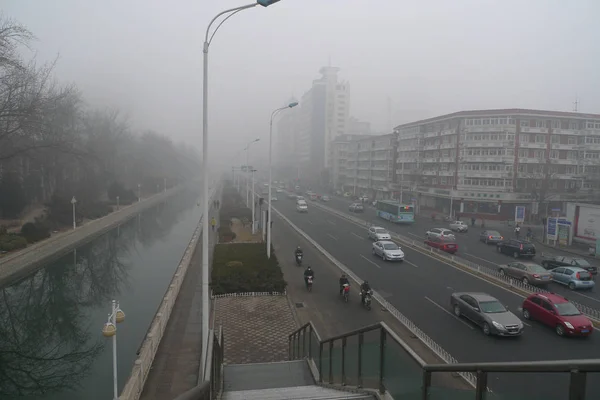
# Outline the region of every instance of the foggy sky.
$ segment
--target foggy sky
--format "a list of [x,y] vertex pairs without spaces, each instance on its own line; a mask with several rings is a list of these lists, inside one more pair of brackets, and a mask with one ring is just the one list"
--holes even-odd
[[[352,116],[371,122],[376,131],[389,131],[387,97],[392,101],[392,125],[465,109],[517,107],[571,111],[577,95],[581,101],[579,111],[600,113],[600,53],[598,49],[600,2],[596,0],[563,1],[559,0],[432,0],[428,1],[378,0],[284,0],[268,8],[259,7],[239,13],[224,24],[211,46],[209,76],[211,154],[226,147],[235,154],[248,139],[261,136],[260,151],[266,151],[270,113],[293,95],[300,97],[318,76],[319,67],[329,64],[341,68],[340,77],[350,82]],[[117,106],[127,113],[137,129],[151,128],[177,139],[201,146],[202,43],[207,23],[218,12],[253,0],[101,0],[0,0],[0,9],[32,30],[39,40],[32,45],[39,60],[50,60],[60,55],[55,75],[60,81],[77,83],[91,106]]]

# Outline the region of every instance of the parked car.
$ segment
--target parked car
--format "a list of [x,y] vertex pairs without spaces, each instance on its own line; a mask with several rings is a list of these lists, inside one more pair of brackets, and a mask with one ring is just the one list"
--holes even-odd
[[553,269],[558,267],[569,266],[577,267],[585,269],[593,275],[597,275],[598,271],[597,267],[592,265],[586,260],[582,258],[548,255],[542,253],[542,259],[541,264],[544,268],[549,269]]
[[372,251],[373,255],[379,256],[385,261],[404,261],[405,254],[397,244],[391,241],[378,241],[372,244]]
[[368,229],[368,234],[369,238],[375,240],[375,241],[386,240],[391,240],[391,236],[388,231],[381,227],[373,226]]
[[536,250],[535,246],[531,243],[524,240],[510,239],[510,240],[498,242],[497,245],[497,252],[511,255],[515,258],[524,257],[528,257],[532,258],[536,255]]
[[592,276],[589,272],[582,268],[574,267],[558,267],[550,271],[553,281],[568,286],[571,290],[580,289],[591,289],[595,286],[595,282],[593,281]]
[[448,240],[455,241],[456,239],[454,233],[448,229],[442,228],[433,228],[429,230],[428,230],[425,235],[429,238],[436,237],[442,238]]
[[555,329],[556,333],[560,336],[568,335],[573,336],[589,336],[594,330],[592,322],[586,316],[582,314],[574,304],[562,296],[552,293],[535,293],[527,297],[522,304],[522,311],[524,319],[539,321],[539,322]]
[[459,317],[463,316],[482,328],[484,335],[514,336],[518,336],[522,334],[524,326],[521,320],[496,299],[488,294],[480,293],[456,292],[451,295],[451,305],[455,316]]
[[362,204],[358,203],[352,203],[349,207],[349,211],[351,212],[360,213],[364,212],[364,208]]
[[440,250],[446,252],[453,254],[458,251],[458,244],[451,240],[433,236],[425,239],[424,243],[432,247]]
[[468,225],[462,221],[453,221],[455,222],[451,222],[449,225],[450,230],[458,232],[467,232],[468,230]]
[[499,271],[502,275],[506,275],[521,280],[524,284],[539,285],[548,285],[552,280],[552,274],[539,265],[531,262],[513,262],[500,267]]
[[504,241],[504,237],[497,231],[493,230],[483,230],[480,235],[479,240],[487,244],[491,243],[494,244]]

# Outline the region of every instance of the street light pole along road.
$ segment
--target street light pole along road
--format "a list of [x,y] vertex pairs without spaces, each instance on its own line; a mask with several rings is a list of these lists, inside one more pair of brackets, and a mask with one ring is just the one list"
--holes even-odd
[[266,229],[267,227],[267,255],[270,259],[271,251],[271,216],[272,186],[272,144],[273,122],[274,117],[281,111],[297,106],[299,102],[293,102],[284,107],[278,108],[272,112],[270,120],[269,147],[269,174],[268,197],[268,207]]
[[250,207],[250,203],[249,188],[250,183],[249,182],[250,178],[249,157],[249,150],[251,145],[256,142],[260,141],[260,138],[257,138],[249,143],[244,150],[245,152],[246,150],[246,170],[247,174],[246,177],[246,201],[247,207],[251,208]]
[[[209,230],[208,217],[208,138],[208,120],[207,116],[208,106],[208,53],[210,45],[214,36],[223,23],[232,16],[243,10],[252,8],[258,5],[266,7],[281,0],[257,0],[256,2],[246,5],[226,10],[219,13],[211,20],[207,27],[203,45],[203,160],[202,167],[203,189],[201,194],[202,202],[202,211],[203,219],[202,228],[203,232],[202,239],[202,352],[201,365],[204,366],[203,360],[206,360],[208,347],[209,315],[209,297],[208,234]],[[211,35],[210,30],[217,19],[226,14],[228,14],[217,26]]]

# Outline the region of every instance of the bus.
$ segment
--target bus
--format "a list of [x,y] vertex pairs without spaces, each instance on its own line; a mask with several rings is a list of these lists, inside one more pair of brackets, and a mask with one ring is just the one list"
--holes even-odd
[[377,216],[395,223],[414,223],[414,209],[413,205],[408,205],[393,201],[381,200],[383,201],[377,201],[376,206],[376,210]]

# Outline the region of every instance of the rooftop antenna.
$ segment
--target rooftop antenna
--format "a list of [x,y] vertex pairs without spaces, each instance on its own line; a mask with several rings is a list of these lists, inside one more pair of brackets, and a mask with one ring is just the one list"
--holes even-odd
[[573,110],[574,112],[578,112],[579,101],[577,95],[575,101],[573,104]]
[[392,124],[392,104],[390,96],[388,94],[387,99],[387,107],[388,119],[387,124],[388,132],[392,132],[393,129]]

